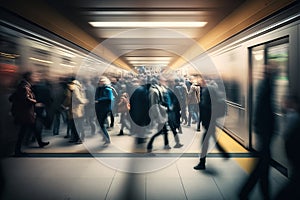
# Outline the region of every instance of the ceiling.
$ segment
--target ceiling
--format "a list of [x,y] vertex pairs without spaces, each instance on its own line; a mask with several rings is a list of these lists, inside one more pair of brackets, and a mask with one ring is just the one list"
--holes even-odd
[[[113,53],[130,67],[141,66],[167,66],[174,62],[197,41],[245,1],[246,0],[148,0],[73,0],[47,0],[48,4],[94,38]],[[208,22],[204,27],[182,27],[181,25],[177,27],[163,27],[147,28],[131,26],[127,28],[123,26],[117,27],[94,27],[88,23],[93,21],[110,22],[126,22],[126,26],[131,22],[171,22],[200,22]]]

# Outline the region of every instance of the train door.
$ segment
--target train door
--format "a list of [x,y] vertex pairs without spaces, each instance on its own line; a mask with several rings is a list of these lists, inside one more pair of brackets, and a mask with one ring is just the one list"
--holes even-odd
[[[282,141],[282,136],[280,136],[282,133],[284,120],[282,111],[281,106],[282,101],[285,95],[288,94],[289,83],[288,72],[288,56],[289,42],[287,37],[249,48],[250,60],[250,91],[250,119],[250,128],[249,126],[250,134],[250,139],[249,143],[250,149],[256,150],[258,146],[256,134],[254,131],[253,126],[254,109],[255,109],[257,94],[257,88],[260,81],[262,80],[264,67],[267,64],[271,62],[275,64],[278,68],[278,72],[276,75],[273,87],[274,87],[274,95],[272,99],[275,108],[276,122],[276,131],[273,144],[278,147],[270,149],[281,149],[278,141]],[[274,156],[279,156],[284,154],[274,152]]]

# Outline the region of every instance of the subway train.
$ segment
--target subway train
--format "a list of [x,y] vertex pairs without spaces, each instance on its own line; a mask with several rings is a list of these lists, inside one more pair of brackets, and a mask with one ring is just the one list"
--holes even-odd
[[[272,157],[272,165],[288,176],[290,169],[289,164],[286,158],[284,147],[284,140],[285,116],[282,109],[282,103],[287,94],[291,94],[299,96],[300,94],[299,66],[300,66],[299,50],[300,38],[300,18],[299,5],[278,13],[264,20],[211,49],[207,52],[210,58],[214,63],[223,81],[225,87],[228,110],[223,129],[247,149],[256,150],[258,145],[257,137],[253,129],[253,113],[256,102],[257,86],[261,79],[265,65],[272,63],[277,66],[278,71],[274,85],[274,93],[273,100],[276,112],[276,133],[271,147]],[[197,62],[201,65],[201,59]]]
[[[276,116],[277,124],[275,137],[271,147],[272,153],[272,164],[287,176],[290,169],[284,150],[284,138],[283,131],[285,124],[285,116],[281,108],[281,103],[285,96],[290,93],[300,96],[300,86],[299,72],[300,59],[299,55],[300,51],[300,9],[297,5],[276,13],[230,38],[205,52],[215,65],[224,84],[228,109],[223,128],[227,133],[247,149],[253,150],[257,149],[256,135],[253,129],[253,112],[256,99],[258,82],[262,79],[262,72],[265,65],[271,62],[275,63],[279,70],[275,84],[274,104],[276,108]],[[8,96],[11,91],[20,72],[31,70],[39,72],[43,76],[56,81],[59,77],[75,75],[84,59],[89,58],[85,63],[89,63],[86,67],[90,67],[90,73],[85,76],[96,75],[93,66],[110,65],[97,56],[90,56],[89,52],[44,30],[31,24],[17,25],[1,20],[0,25],[0,59],[0,73],[2,90],[1,99],[1,141],[5,141],[2,145],[3,150],[8,151],[16,136],[12,134],[16,132],[9,113],[9,107]],[[129,73],[112,65],[105,73],[113,77],[119,78]],[[202,65],[202,58],[200,54],[193,62]],[[187,72],[184,66],[177,71],[185,71],[188,75],[195,72]]]

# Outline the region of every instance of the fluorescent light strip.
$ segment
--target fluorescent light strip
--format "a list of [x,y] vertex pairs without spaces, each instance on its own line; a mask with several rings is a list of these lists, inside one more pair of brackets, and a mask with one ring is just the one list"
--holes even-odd
[[129,63],[134,64],[167,64],[170,62],[168,61],[129,61]]
[[133,27],[138,28],[161,28],[166,27],[164,28],[179,27],[202,27],[206,25],[208,23],[206,22],[199,22],[201,21],[195,22],[142,22],[138,21],[140,22],[88,22],[94,27],[106,27],[111,28],[115,27],[131,28]]
[[44,63],[48,63],[49,64],[54,63],[52,61],[44,60],[32,57],[28,58],[31,60],[32,60]]
[[74,68],[76,66],[72,65],[64,64],[61,63],[60,65],[66,67]]
[[84,14],[93,15],[199,15],[205,13],[202,11],[85,11]]
[[134,64],[131,66],[138,67],[142,67],[140,66],[149,67],[165,67],[169,65],[166,64]]
[[152,61],[167,61],[171,60],[171,57],[126,57],[127,60],[132,61],[139,61],[143,60]]

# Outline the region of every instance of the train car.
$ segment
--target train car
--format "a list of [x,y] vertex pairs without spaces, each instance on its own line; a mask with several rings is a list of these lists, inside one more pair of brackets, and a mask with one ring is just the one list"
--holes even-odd
[[287,94],[291,94],[300,95],[300,91],[299,66],[300,62],[299,55],[300,51],[299,47],[300,39],[300,11],[299,4],[281,12],[279,12],[242,32],[211,49],[207,52],[210,58],[213,62],[218,70],[225,86],[228,111],[225,121],[224,130],[246,148],[252,150],[257,150],[257,139],[256,134],[253,129],[253,113],[256,100],[258,82],[262,79],[262,73],[265,65],[271,63],[276,64],[278,71],[274,86],[275,92],[273,99],[276,112],[276,133],[271,147],[272,155],[272,163],[286,175],[289,170],[289,164],[286,158],[284,147],[284,140],[285,116],[280,105]]

